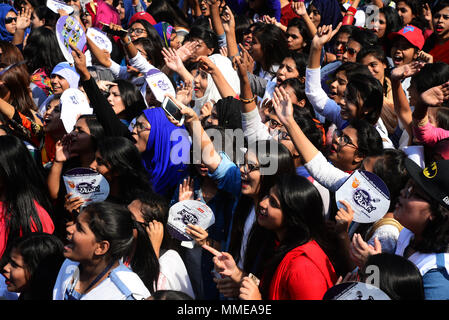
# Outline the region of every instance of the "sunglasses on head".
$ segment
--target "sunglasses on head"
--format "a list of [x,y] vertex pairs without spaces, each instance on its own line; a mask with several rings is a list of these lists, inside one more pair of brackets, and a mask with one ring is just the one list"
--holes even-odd
[[9,24],[13,22],[13,21],[17,21],[17,17],[6,17],[5,20],[5,24]]

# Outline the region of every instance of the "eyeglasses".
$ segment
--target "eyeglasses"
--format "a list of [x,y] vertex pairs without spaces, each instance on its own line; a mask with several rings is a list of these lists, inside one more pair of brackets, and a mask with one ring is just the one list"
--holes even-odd
[[277,121],[273,119],[270,119],[268,122],[269,126],[271,129],[275,129],[283,126],[282,125],[282,124]]
[[13,21],[17,21],[17,17],[6,17],[5,20],[5,24],[9,24],[13,22]]
[[134,129],[136,128],[138,132],[145,131],[149,131],[152,129],[148,127],[147,127],[141,122],[135,121],[137,122],[131,123],[131,128]]
[[353,143],[351,139],[348,135],[344,134],[342,130],[336,129],[338,130],[335,130],[334,134],[338,139],[338,143],[340,147],[345,147],[343,146],[349,145],[355,148],[356,149],[358,149],[358,146],[357,146]]
[[355,49],[350,47],[348,47],[346,42],[337,41],[335,44],[335,47],[336,51],[340,51],[342,53],[348,52],[348,54],[352,56],[353,55],[355,55],[359,52]]
[[135,33],[136,35],[140,35],[144,33],[147,30],[140,28],[132,28],[128,29],[128,34],[130,34]]
[[260,166],[255,165],[250,163],[242,163],[244,164],[239,164],[239,167],[242,168],[243,168],[245,174],[248,174],[254,171],[260,170]]

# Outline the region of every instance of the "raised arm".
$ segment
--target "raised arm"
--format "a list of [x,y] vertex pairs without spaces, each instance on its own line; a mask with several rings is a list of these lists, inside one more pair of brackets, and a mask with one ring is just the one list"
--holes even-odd
[[317,31],[316,27],[311,20],[306,10],[304,2],[291,2],[291,6],[294,12],[303,19],[306,24],[308,30],[309,36],[314,37]]
[[401,82],[402,80],[415,74],[423,67],[424,63],[415,61],[412,63],[395,68],[391,73],[390,79],[391,79],[393,98],[395,111],[399,119],[410,137],[414,136],[413,135],[411,127],[412,119],[412,112],[410,108],[409,102],[403,89]]
[[226,35],[226,40],[228,52],[228,57],[232,58],[233,57],[239,54],[237,40],[236,41],[235,28],[235,21],[234,16],[231,10],[228,6],[226,6],[223,11],[221,16],[220,16],[224,31]]
[[237,95],[236,93],[229,84],[220,70],[212,61],[211,59],[205,56],[200,56],[199,59],[200,65],[200,69],[210,74],[222,98],[225,98],[229,96],[236,97]]

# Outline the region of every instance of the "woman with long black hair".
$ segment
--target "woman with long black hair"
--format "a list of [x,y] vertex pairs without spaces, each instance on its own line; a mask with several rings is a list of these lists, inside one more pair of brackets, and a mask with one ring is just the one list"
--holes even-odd
[[0,137],[0,238],[0,256],[9,253],[11,243],[18,238],[32,232],[38,232],[53,233],[54,229],[54,225],[49,213],[51,209],[51,205],[46,190],[45,183],[41,170],[31,156],[26,146],[15,136],[8,135]]

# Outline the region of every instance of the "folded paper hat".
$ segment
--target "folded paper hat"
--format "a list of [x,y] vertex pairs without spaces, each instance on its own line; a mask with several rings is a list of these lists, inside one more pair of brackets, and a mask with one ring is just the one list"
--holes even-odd
[[141,93],[145,98],[147,88],[149,87],[157,100],[160,102],[164,101],[165,94],[170,94],[175,97],[176,93],[175,90],[170,80],[166,74],[155,68],[152,68],[145,76],[145,82],[141,89]]
[[69,88],[63,92],[60,99],[61,111],[61,115],[60,117],[63,123],[65,129],[67,133],[72,131],[77,120],[80,115],[88,114],[92,114],[93,110],[90,106],[88,102],[87,98],[83,92],[78,89]]
[[449,209],[449,160],[443,160],[435,161],[425,168],[423,169],[420,167],[413,161],[407,158],[405,164],[407,171],[411,177],[421,188],[427,195],[437,201],[446,208]]

